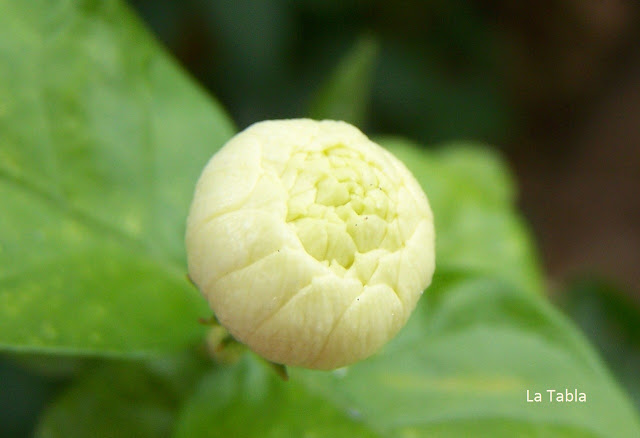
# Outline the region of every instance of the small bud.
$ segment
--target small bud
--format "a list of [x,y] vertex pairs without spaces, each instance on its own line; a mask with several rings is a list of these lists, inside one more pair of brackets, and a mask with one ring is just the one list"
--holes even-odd
[[218,320],[234,337],[268,360],[276,363],[319,369],[332,369],[346,366],[373,354],[395,335],[407,321],[424,289],[429,285],[435,265],[433,216],[424,192],[406,167],[386,150],[372,142],[356,128],[343,122],[300,119],[258,122],[232,138],[208,163],[198,181],[187,223],[186,242],[190,277],[208,300]]

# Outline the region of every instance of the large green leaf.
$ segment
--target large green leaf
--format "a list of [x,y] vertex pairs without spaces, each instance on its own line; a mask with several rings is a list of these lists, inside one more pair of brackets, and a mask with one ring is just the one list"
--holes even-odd
[[184,222],[195,181],[206,161],[233,133],[232,125],[222,110],[197,87],[152,39],[126,7],[117,0],[16,1],[0,0],[0,347],[7,350],[128,355],[179,348],[203,335],[196,318],[207,315],[205,303],[187,281],[183,242]]
[[103,368],[83,379],[47,409],[38,427],[35,436],[39,438],[110,437],[156,437],[167,436],[173,424],[175,413],[175,402],[165,390],[158,379],[146,372],[143,367],[129,366]]
[[148,364],[115,361],[98,367],[75,381],[73,385],[47,407],[38,424],[35,435],[39,438],[124,437],[157,437],[168,436],[173,425],[177,409],[185,391],[184,387],[193,384],[194,377],[201,374],[203,364],[194,358],[181,356],[160,359]]
[[[501,281],[453,276],[437,276],[432,294],[426,294],[406,328],[381,354],[348,368],[327,372],[291,369],[289,382],[278,381],[274,373],[270,378],[249,358],[229,370],[215,372],[206,380],[179,417],[176,436],[227,436],[236,433],[240,436],[318,436],[499,437],[527,436],[534,437],[635,437],[640,431],[640,425],[632,407],[585,341],[569,323],[540,296],[515,292]],[[564,392],[586,393],[586,402],[549,402],[549,389]],[[527,389],[532,400],[538,391],[543,396],[540,403],[527,401]]]
[[[502,283],[483,279],[471,281],[437,281],[434,288],[443,288],[446,293],[436,294],[437,300],[424,300],[419,311],[399,338],[377,357],[359,364],[341,373],[323,374],[301,371],[293,373],[292,379],[301,378],[316,394],[323,395],[337,405],[360,412],[363,420],[376,430],[388,435],[423,436],[468,436],[633,437],[640,431],[640,424],[630,404],[582,338],[564,318],[539,296],[515,293]],[[548,390],[566,390],[586,393],[587,402],[550,402]],[[542,394],[542,403],[527,402],[527,389],[533,400],[535,391]]]
[[420,183],[428,196],[434,214],[436,233],[436,260],[437,270],[471,273],[501,278],[513,284],[519,290],[543,294],[544,286],[536,251],[527,228],[514,209],[515,192],[514,184],[505,164],[497,152],[485,146],[463,143],[446,145],[436,151],[423,149],[405,140],[386,138],[379,142],[405,163]]
[[113,361],[100,365],[74,381],[60,396],[47,406],[37,426],[35,436],[39,438],[124,437],[165,437],[169,435],[180,405],[211,364],[200,356],[180,354],[140,363]]
[[253,356],[245,356],[241,362],[230,368],[216,370],[203,380],[199,390],[186,406],[175,428],[174,437],[261,437],[270,438],[283,437],[364,437],[377,436],[367,425],[359,422],[357,413],[347,411],[327,401],[324,397],[310,393],[308,389],[298,381],[284,382],[272,371],[256,361]]

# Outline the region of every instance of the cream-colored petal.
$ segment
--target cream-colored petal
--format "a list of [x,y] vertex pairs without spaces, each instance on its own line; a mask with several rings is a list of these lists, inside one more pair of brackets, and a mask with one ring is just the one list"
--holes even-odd
[[[282,357],[287,357],[287,364],[299,366],[312,366],[318,355],[326,344],[327,338],[343,313],[347,310],[352,302],[362,293],[363,287],[361,283],[352,279],[339,278],[333,275],[315,277],[311,284],[300,291],[277,312],[270,317],[267,321],[263,322],[248,341],[255,351],[272,361],[280,362]],[[342,360],[336,357],[331,361]]]

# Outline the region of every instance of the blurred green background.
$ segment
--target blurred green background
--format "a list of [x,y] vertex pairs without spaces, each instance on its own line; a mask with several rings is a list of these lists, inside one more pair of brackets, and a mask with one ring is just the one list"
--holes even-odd
[[[304,116],[310,108],[326,114],[329,103],[316,98],[336,69],[346,78],[352,69],[366,71],[370,81],[349,85],[335,92],[353,92],[359,103],[350,108],[329,108],[329,112],[343,115],[371,135],[399,135],[433,147],[450,140],[475,140],[496,146],[508,158],[519,187],[519,205],[534,230],[554,298],[600,349],[610,366],[640,408],[640,268],[640,65],[640,3],[634,0],[581,0],[513,1],[489,0],[379,1],[275,0],[271,1],[137,0],[128,2],[186,69],[226,107],[239,129],[259,120]],[[48,376],[1,360],[0,424],[7,425],[6,436],[28,436],[41,407],[66,384],[65,377]]]

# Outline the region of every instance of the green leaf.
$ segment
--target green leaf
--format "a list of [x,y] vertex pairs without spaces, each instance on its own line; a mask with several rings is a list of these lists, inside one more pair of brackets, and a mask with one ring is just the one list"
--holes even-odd
[[0,348],[7,350],[112,355],[137,355],[180,348],[202,337],[205,330],[196,321],[209,313],[203,300],[187,280],[183,240],[185,218],[197,176],[207,160],[233,133],[233,126],[220,108],[198,88],[152,39],[131,12],[119,0],[25,1],[0,0]]
[[[324,374],[302,370],[291,370],[291,381],[302,380],[312,392],[347,410],[359,412],[363,423],[387,436],[462,436],[491,437],[506,436],[585,437],[634,437],[640,430],[640,424],[631,406],[585,341],[565,319],[539,296],[515,293],[501,283],[487,280],[439,283],[446,289],[437,300],[426,299],[403,333],[379,356],[346,369]],[[548,390],[566,391],[586,393],[586,402],[550,402]],[[533,400],[535,392],[541,392],[543,402],[527,402],[527,389]]]
[[48,408],[35,434],[37,438],[107,437],[154,437],[167,436],[174,421],[174,406],[151,377],[139,369],[125,369],[116,371],[104,369],[83,380]]
[[[565,318],[538,295],[517,293],[501,281],[439,274],[405,329],[380,354],[350,367],[327,372],[289,368],[290,381],[284,382],[265,366],[250,356],[234,367],[213,371],[179,415],[175,437],[200,436],[212,437],[233,435],[248,437],[314,436],[511,437],[515,436],[546,437],[635,437],[640,429],[637,414],[585,340]],[[564,402],[550,401],[548,390],[567,391],[587,394],[585,402]],[[538,391],[543,399],[539,403],[527,401],[527,389],[531,400]]]
[[263,437],[267,438],[286,437],[370,437],[379,436],[365,424],[359,421],[359,413],[347,411],[327,402],[324,397],[320,397],[312,393],[299,382],[285,382],[263,363],[258,363],[253,356],[245,355],[242,361],[232,367],[215,370],[204,380],[196,394],[186,405],[176,424],[174,437]]
[[176,356],[159,359],[146,364],[134,363],[107,363],[89,372],[77,381],[46,409],[39,423],[35,434],[36,438],[113,437],[165,437],[169,435],[174,423],[177,411],[183,398],[204,371],[203,362],[194,357]]
[[461,143],[447,145],[436,151],[426,150],[404,140],[387,138],[379,142],[405,163],[420,183],[427,195],[434,213],[436,234],[436,263],[438,271],[454,271],[500,278],[513,284],[518,290],[542,294],[544,290],[544,282],[533,241],[522,219],[518,215],[514,207],[515,190],[513,180],[500,156],[494,150],[482,145]]
[[341,61],[329,78],[320,89],[310,105],[309,116],[315,119],[324,119],[343,120],[358,126],[362,126],[366,119],[374,64],[377,56],[378,46],[368,35],[360,39]]
[[636,407],[640,409],[640,381],[637,376],[640,365],[640,308],[637,302],[632,299],[630,293],[623,290],[605,279],[585,276],[572,282],[568,290],[557,296],[559,303],[564,311],[574,320],[596,346],[612,369],[614,373],[623,384],[634,400]]

